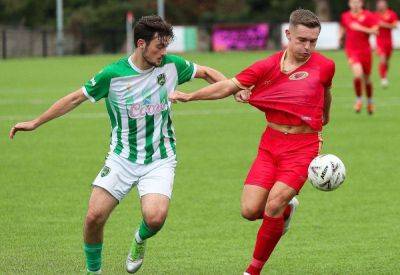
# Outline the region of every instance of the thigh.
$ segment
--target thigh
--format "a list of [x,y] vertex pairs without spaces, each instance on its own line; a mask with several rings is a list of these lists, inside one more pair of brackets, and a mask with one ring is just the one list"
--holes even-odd
[[267,198],[270,190],[256,185],[244,185],[242,193],[241,201],[241,205],[242,213],[247,216],[254,216],[254,218],[261,218],[265,208]]
[[312,140],[296,141],[296,143],[292,145],[292,150],[282,153],[279,159],[276,180],[284,183],[294,189],[299,193],[301,189],[306,181],[308,176],[308,167],[311,162],[319,153],[321,145],[321,139],[317,136],[312,138]]
[[118,200],[111,195],[108,191],[100,187],[98,187],[94,186],[89,200],[88,211],[88,215],[93,215],[102,219],[106,220],[112,211],[116,206],[118,204]]
[[141,200],[141,206],[142,214],[145,220],[149,223],[148,221],[154,219],[160,220],[164,221],[167,217],[170,199],[166,196],[162,194],[152,193],[148,193],[150,194],[143,195],[140,200]]
[[365,75],[369,75],[371,74],[372,64],[372,54],[370,53],[365,53],[361,58],[363,72]]
[[173,186],[175,174],[175,170],[177,162],[175,156],[164,159],[157,160],[152,163],[148,165],[143,169],[141,174],[138,180],[137,186],[139,195],[141,198],[146,195],[151,194],[157,194],[161,195],[165,197],[169,200],[172,195]]
[[278,180],[274,185],[270,192],[268,196],[267,201],[265,208],[265,213],[270,217],[277,217],[282,215],[286,207],[291,199],[297,194],[297,190],[293,188],[285,183]]
[[355,61],[351,63],[350,64],[351,70],[353,74],[354,77],[358,77],[360,78],[364,74],[363,69],[362,63],[359,61]]
[[259,148],[258,154],[251,167],[245,181],[245,185],[254,185],[269,190],[271,189],[275,181],[276,171],[276,167],[274,158],[271,153],[267,150]]
[[93,186],[97,186],[102,188],[107,191],[116,199],[120,201],[128,194],[132,187],[138,181],[138,177],[133,173],[137,166],[135,163],[132,163],[128,160],[114,154],[110,154],[107,158],[104,166],[97,176],[93,183]]

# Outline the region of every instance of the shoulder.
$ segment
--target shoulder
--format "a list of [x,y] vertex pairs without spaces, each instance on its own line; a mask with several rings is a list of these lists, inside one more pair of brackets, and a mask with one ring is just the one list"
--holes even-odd
[[117,77],[124,74],[123,72],[128,69],[130,69],[130,65],[127,57],[124,57],[104,67],[100,72],[101,73],[105,76],[110,78]]
[[281,58],[283,54],[283,51],[279,51],[279,52],[273,54],[263,59],[254,62],[252,66],[260,67],[267,68],[265,67],[270,67],[274,65],[279,64]]
[[163,57],[163,58],[161,66],[172,63],[176,63],[189,62],[182,57],[177,55],[169,54],[168,54]]
[[318,52],[315,52],[313,53],[314,57],[314,61],[318,63],[322,67],[330,68],[330,69],[335,67],[335,64],[333,60],[325,56]]

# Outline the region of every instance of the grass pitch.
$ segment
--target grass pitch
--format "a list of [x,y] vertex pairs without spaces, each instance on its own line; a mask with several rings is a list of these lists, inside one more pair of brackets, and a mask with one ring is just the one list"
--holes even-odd
[[[64,117],[51,122],[30,133],[18,133],[14,141],[8,140],[8,130],[17,121],[32,119],[50,106],[56,99],[78,88],[103,66],[119,58],[119,56],[91,56],[41,59],[29,59],[0,61],[0,229],[0,274],[83,274],[82,226],[93,179],[101,168],[108,148],[110,127],[104,103],[92,104],[88,102]],[[313,189],[308,182],[299,197],[300,205],[288,234],[283,237],[264,270],[266,274],[399,274],[400,228],[398,195],[399,191],[400,102],[399,55],[395,52],[391,64],[389,90],[380,89],[376,68],[373,73],[377,111],[372,117],[364,112],[357,115],[352,112],[353,94],[350,73],[343,52],[327,52],[336,62],[337,73],[334,80],[331,122],[324,130],[324,152],[338,155],[347,166],[347,178],[343,186],[334,192],[326,193]],[[240,198],[243,181],[250,165],[256,154],[258,142],[265,125],[263,114],[250,106],[238,104],[230,98],[222,101],[179,104],[174,106],[174,120],[178,143],[178,165],[173,197],[168,219],[162,231],[148,242],[147,255],[140,274],[241,274],[251,258],[255,238],[260,222],[246,222],[240,215]],[[103,274],[125,274],[124,263],[134,230],[141,220],[136,189],[131,194],[117,207],[106,226],[103,259]],[[266,52],[242,53],[213,54],[209,53],[184,55],[196,63],[215,67],[230,77],[256,60],[266,56]],[[185,92],[205,85],[201,80],[196,80],[179,88]]]

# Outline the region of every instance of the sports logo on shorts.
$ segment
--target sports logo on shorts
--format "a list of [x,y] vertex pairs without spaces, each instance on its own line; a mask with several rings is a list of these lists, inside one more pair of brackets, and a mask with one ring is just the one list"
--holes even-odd
[[308,72],[304,71],[298,71],[300,72],[296,72],[290,75],[289,78],[291,80],[301,80],[307,78],[309,76]]
[[163,73],[157,76],[157,83],[161,86],[163,86],[164,85],[166,81],[165,74]]
[[111,170],[108,166],[104,166],[101,172],[101,177],[104,177],[108,175]]

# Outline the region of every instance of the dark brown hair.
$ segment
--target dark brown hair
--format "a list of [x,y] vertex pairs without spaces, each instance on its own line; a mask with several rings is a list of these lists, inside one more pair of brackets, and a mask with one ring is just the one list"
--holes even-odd
[[305,26],[309,28],[321,28],[321,26],[320,22],[318,18],[312,11],[305,9],[297,9],[291,13],[289,21],[290,25],[293,26],[301,25]]
[[136,47],[139,39],[143,39],[146,43],[150,43],[150,42],[154,37],[157,34],[159,38],[163,39],[170,38],[172,39],[174,35],[173,33],[173,29],[172,25],[163,20],[160,16],[155,15],[145,16],[141,17],[137,23],[134,28],[134,43]]

